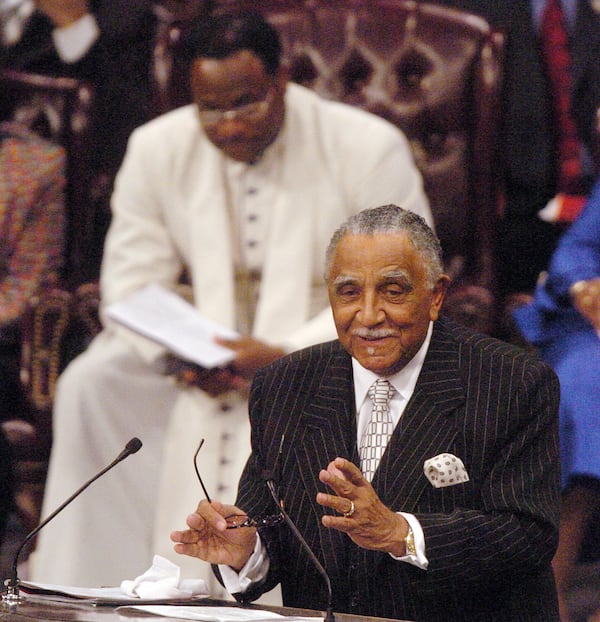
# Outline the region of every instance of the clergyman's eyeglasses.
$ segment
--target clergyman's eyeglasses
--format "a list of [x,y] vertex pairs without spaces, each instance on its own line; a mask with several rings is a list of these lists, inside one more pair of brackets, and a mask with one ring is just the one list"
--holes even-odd
[[218,124],[225,120],[240,120],[253,123],[262,120],[267,114],[274,100],[274,91],[270,88],[264,99],[246,104],[227,110],[198,107],[198,115],[202,124],[206,127],[210,127]]
[[[268,515],[263,517],[255,518],[249,516],[245,514],[233,514],[225,517],[227,525],[227,529],[235,529],[245,527],[272,527],[281,524],[284,520],[284,516],[280,513],[275,515]],[[204,439],[201,439],[194,455],[194,468],[195,472],[204,494],[207,500],[211,503],[211,498],[207,491],[202,479],[198,468],[197,459],[200,450],[204,443]]]

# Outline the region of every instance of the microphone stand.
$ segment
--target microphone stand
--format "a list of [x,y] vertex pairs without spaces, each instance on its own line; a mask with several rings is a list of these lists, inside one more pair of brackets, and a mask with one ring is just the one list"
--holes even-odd
[[18,577],[18,560],[21,553],[26,544],[48,523],[87,488],[90,485],[104,474],[130,455],[137,452],[142,446],[142,442],[136,436],[130,440],[122,451],[111,463],[96,474],[82,486],[28,534],[18,548],[13,560],[11,577],[5,580],[6,592],[2,594],[1,600],[3,604],[14,605],[23,601],[19,589],[20,581]]
[[269,478],[266,483],[270,493],[286,523],[290,528],[306,552],[321,576],[323,577],[327,588],[328,598],[328,602],[324,622],[335,622],[333,610],[333,596],[330,578],[322,565],[289,515],[288,515],[279,499],[275,490],[275,485],[273,479]]

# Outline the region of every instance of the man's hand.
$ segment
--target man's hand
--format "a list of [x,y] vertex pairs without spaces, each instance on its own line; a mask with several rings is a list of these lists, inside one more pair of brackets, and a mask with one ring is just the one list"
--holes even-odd
[[230,366],[233,371],[240,376],[251,382],[257,370],[274,361],[280,358],[286,354],[284,350],[270,346],[249,336],[243,336],[236,340],[230,340],[216,339],[217,343],[232,350],[237,354]]
[[[383,504],[370,484],[355,465],[346,459],[338,457],[319,473],[319,479],[335,492],[335,496],[318,492],[316,500],[320,505],[331,508],[343,515],[341,516],[324,515],[322,521],[324,526],[345,532],[358,545],[367,549],[385,551],[399,558],[406,553],[404,540],[408,532],[408,523],[402,516],[392,511]],[[353,509],[355,510],[347,517],[342,516]]]
[[252,527],[247,527],[235,529],[227,529],[226,516],[245,513],[234,506],[227,506],[215,501],[209,502],[205,500],[198,505],[195,513],[188,516],[186,520],[189,529],[182,531],[175,531],[170,534],[170,538],[175,544],[174,549],[177,553],[195,557],[213,564],[222,564],[227,565],[238,571],[243,567],[253,552],[256,541],[256,529]]
[[69,26],[90,12],[86,0],[36,0],[36,6],[42,12],[51,20],[55,27],[59,28]]
[[199,388],[213,397],[217,397],[230,391],[237,391],[245,396],[249,390],[249,381],[236,374],[231,368],[219,368],[207,369],[195,364],[184,361],[171,354],[166,354],[163,359],[161,372],[175,377],[177,383],[183,386]]
[[220,368],[206,369],[194,364],[186,362],[170,354],[166,355],[163,361],[165,374],[175,376],[177,382],[182,385],[201,389],[213,397],[217,397],[229,391],[236,391],[245,396],[249,393],[250,385],[256,371],[261,367],[279,358],[286,353],[282,350],[265,344],[248,336],[235,340],[215,339],[217,343],[234,351],[237,356],[227,368]]

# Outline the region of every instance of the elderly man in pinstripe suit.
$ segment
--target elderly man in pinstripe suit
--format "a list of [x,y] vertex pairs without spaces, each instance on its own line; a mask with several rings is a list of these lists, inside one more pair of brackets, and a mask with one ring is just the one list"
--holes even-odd
[[[248,516],[259,519],[277,511],[264,480],[274,478],[281,501],[331,578],[334,610],[364,615],[424,621],[558,621],[556,593],[550,563],[556,546],[559,503],[559,472],[557,418],[559,389],[555,374],[540,360],[505,343],[468,331],[439,317],[449,278],[443,274],[439,241],[421,218],[396,206],[383,206],[355,214],[334,235],[327,253],[326,278],[339,340],[299,351],[261,370],[255,377],[251,393],[252,454],[243,474],[235,507],[204,500],[187,520],[188,530],[172,532],[176,551],[217,564],[224,584],[240,601],[251,601],[280,581],[285,605],[323,609],[329,604],[325,582],[288,526],[269,519],[246,521],[242,529],[230,529]],[[389,439],[381,427],[385,448],[374,474],[368,471],[364,444],[378,444],[370,434],[372,402],[368,387],[380,378],[388,381],[389,395],[384,407],[391,427]]]

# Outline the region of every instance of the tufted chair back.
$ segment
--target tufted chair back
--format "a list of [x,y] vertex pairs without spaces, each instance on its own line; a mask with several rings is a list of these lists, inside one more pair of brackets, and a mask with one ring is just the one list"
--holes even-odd
[[[406,0],[264,0],[259,4],[249,0],[215,1],[215,11],[243,8],[254,10],[259,8],[280,33],[291,79],[313,89],[325,97],[361,107],[385,118],[403,130],[410,141],[416,162],[423,176],[438,233],[445,253],[446,267],[454,282],[445,308],[461,321],[486,332],[493,332],[495,317],[494,294],[493,235],[498,195],[494,164],[498,138],[503,40],[479,17],[437,5]],[[190,100],[185,90],[185,74],[179,65],[179,79],[171,79],[168,92],[163,88],[160,98],[165,109]],[[181,26],[175,26],[169,31],[166,49],[170,45],[175,56]]]

